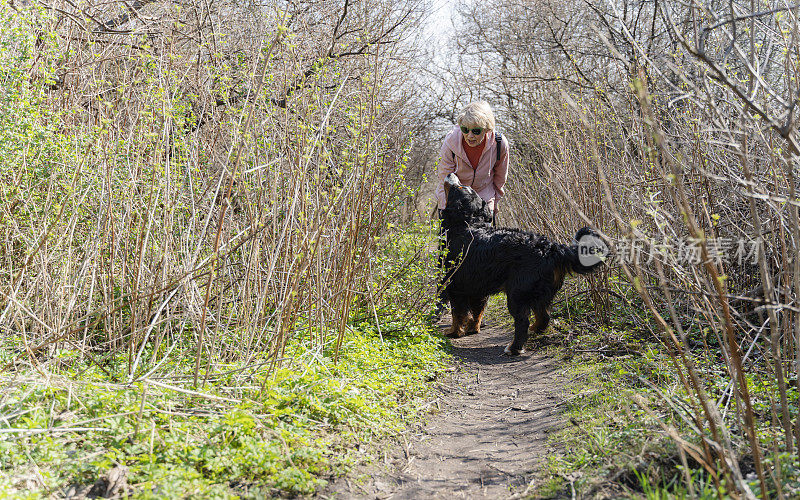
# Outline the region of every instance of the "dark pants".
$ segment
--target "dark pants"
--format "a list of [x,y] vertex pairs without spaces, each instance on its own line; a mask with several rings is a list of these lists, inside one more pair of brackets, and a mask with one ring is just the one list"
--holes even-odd
[[445,294],[446,268],[445,262],[447,250],[447,238],[446,231],[443,227],[441,222],[442,218],[442,211],[440,208],[438,211],[439,222],[438,247],[438,267],[442,275],[442,279],[437,289],[436,316],[441,315],[449,302],[449,300]]

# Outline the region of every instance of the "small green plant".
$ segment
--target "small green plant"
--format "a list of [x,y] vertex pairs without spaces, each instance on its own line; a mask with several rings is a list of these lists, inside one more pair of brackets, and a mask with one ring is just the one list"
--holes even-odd
[[[325,483],[328,477],[367,457],[352,451],[356,442],[362,450],[377,438],[393,435],[421,416],[418,401],[429,394],[431,383],[446,361],[443,341],[420,323],[402,335],[381,338],[369,326],[351,329],[339,351],[339,359],[335,363],[333,347],[315,352],[303,341],[289,342],[294,361],[270,375],[264,386],[242,390],[239,403],[224,403],[231,398],[224,384],[208,386],[199,397],[145,382],[128,385],[110,384],[102,380],[102,375],[77,362],[63,374],[49,373],[49,380],[32,377],[2,377],[4,432],[0,441],[1,487],[5,494],[28,492],[33,495],[63,494],[71,487],[91,487],[117,466],[128,467],[128,493],[141,498],[201,496],[206,497],[256,496],[280,491],[293,494],[310,494]],[[191,364],[190,358],[185,368],[188,374]]]

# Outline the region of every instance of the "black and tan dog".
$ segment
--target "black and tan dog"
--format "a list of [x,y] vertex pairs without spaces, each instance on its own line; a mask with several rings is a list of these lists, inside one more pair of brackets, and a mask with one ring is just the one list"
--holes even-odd
[[[506,347],[505,352],[514,355],[523,353],[529,330],[538,334],[545,330],[550,319],[548,310],[567,273],[588,274],[603,263],[598,261],[588,265],[582,265],[577,244],[567,245],[551,242],[545,237],[528,231],[491,227],[491,214],[485,202],[469,187],[461,185],[456,175],[451,174],[445,179],[446,207],[442,212],[442,226],[446,233],[447,251],[442,295],[451,302],[453,325],[446,335],[459,338],[468,332],[478,332],[485,307],[490,296],[500,292],[506,292],[509,312],[514,319],[514,341]],[[585,237],[596,238],[596,233],[584,227],[575,236],[576,243]],[[533,311],[536,321],[531,327],[529,317]]]

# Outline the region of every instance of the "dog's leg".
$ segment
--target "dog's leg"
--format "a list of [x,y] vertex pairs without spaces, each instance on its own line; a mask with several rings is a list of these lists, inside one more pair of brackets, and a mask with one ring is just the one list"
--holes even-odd
[[481,321],[488,301],[488,297],[476,296],[478,297],[470,297],[469,303],[470,307],[471,316],[470,320],[465,329],[468,334],[475,333],[480,333]]
[[465,333],[465,329],[466,325],[469,320],[469,305],[466,298],[459,296],[451,296],[450,299],[452,311],[452,325],[446,336],[453,338],[457,338],[462,337]]
[[530,331],[537,335],[542,333],[546,329],[549,324],[550,319],[549,308],[545,307],[538,310],[534,311],[535,318],[535,322],[530,326]]
[[530,324],[529,316],[530,314],[530,306],[522,300],[516,299],[508,296],[508,308],[509,312],[514,319],[515,332],[514,337],[514,341],[505,348],[505,353],[511,355],[517,355],[525,352],[524,346],[528,338],[528,331]]
[[540,334],[546,329],[549,324],[550,319],[549,306],[544,308],[538,308],[534,310],[535,321],[530,327],[530,332],[534,332],[534,334]]

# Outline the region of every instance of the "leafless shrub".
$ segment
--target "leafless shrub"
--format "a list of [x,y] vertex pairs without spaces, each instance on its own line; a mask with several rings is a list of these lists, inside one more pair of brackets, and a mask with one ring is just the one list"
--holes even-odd
[[[195,360],[192,379],[197,386],[221,364],[236,360],[252,363],[254,374],[264,372],[264,360],[278,361],[288,337],[303,335],[319,345],[342,339],[354,306],[363,296],[380,305],[381,295],[371,293],[371,264],[388,223],[396,219],[401,196],[408,189],[401,177],[409,144],[389,133],[398,107],[394,88],[402,85],[404,69],[391,62],[413,35],[424,11],[421,3],[346,1],[239,3],[235,2],[48,2],[5,15],[9,21],[38,31],[30,41],[29,87],[43,112],[31,122],[56,133],[61,142],[47,151],[18,151],[3,176],[19,189],[3,194],[0,256],[8,273],[0,274],[0,329],[26,346],[13,363],[31,361],[64,347],[92,360],[107,351],[126,354],[130,381],[191,353]],[[25,156],[48,154],[46,159]]]
[[[688,401],[669,401],[687,427],[684,436],[664,424],[682,452],[704,466],[718,486],[724,480],[731,494],[753,497],[740,457],[749,456],[762,495],[787,496],[782,489],[782,452],[798,452],[798,422],[793,421],[800,337],[796,298],[800,285],[798,213],[797,80],[798,26],[796,5],[783,3],[613,1],[605,2],[516,2],[464,4],[465,28],[458,35],[465,60],[481,61],[472,77],[481,83],[483,95],[500,104],[519,161],[511,175],[509,220],[550,233],[569,234],[581,217],[601,227],[616,244],[618,271],[629,280],[660,327],[665,348],[674,359]],[[764,437],[774,431],[782,436],[774,441]],[[754,410],[754,401],[771,409]],[[698,356],[713,363],[697,365]],[[722,369],[724,380],[713,374]]]

